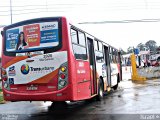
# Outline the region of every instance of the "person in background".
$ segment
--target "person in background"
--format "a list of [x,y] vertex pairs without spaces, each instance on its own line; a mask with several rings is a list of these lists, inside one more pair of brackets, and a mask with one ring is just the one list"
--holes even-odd
[[28,46],[27,42],[25,40],[24,36],[24,32],[20,32],[18,38],[18,42],[16,48],[16,50],[21,50]]

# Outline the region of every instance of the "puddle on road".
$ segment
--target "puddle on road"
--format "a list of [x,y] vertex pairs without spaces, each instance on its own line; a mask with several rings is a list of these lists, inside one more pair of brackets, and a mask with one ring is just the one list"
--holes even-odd
[[141,88],[149,86],[160,86],[160,79],[155,79],[157,80],[146,80],[140,81],[142,80],[128,81],[124,81],[120,82],[119,86],[119,90],[128,89],[137,88]]
[[158,80],[153,80],[137,81],[139,80],[135,81],[122,81],[120,84],[119,89],[117,93],[115,92],[110,96],[113,100],[113,96],[114,98],[117,97],[119,99],[131,99],[135,101],[136,102],[140,100],[141,100],[142,97],[154,94],[159,94],[160,91],[158,90],[157,92],[157,89],[160,85],[160,79],[156,79]]
[[142,87],[147,85],[148,84],[144,81],[124,81],[126,82],[121,82],[119,86],[120,89],[125,89],[136,88],[134,87],[138,88],[136,87]]

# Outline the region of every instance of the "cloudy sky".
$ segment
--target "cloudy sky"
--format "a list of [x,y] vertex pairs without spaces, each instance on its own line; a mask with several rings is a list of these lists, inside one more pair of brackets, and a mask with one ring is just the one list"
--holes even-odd
[[[11,0],[12,6],[12,23],[28,19],[36,18],[40,17],[57,16],[64,16],[68,17],[71,22],[89,33],[90,33],[102,40],[118,48],[121,48],[125,50],[130,46],[136,47],[137,44],[141,42],[144,43],[149,40],[155,40],[157,43],[157,45],[160,45],[160,1],[158,0]],[[10,0],[0,0],[0,25],[7,25],[11,24]],[[77,24],[82,23],[84,24]]]

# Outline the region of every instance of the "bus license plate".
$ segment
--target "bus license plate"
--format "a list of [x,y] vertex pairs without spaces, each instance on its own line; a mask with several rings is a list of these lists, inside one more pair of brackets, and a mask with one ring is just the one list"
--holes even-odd
[[27,90],[38,90],[38,87],[36,86],[31,86],[27,87]]

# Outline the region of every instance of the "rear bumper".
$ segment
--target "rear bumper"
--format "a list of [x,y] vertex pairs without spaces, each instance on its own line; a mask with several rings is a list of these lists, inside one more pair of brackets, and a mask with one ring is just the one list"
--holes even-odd
[[7,101],[65,101],[69,100],[69,101],[73,99],[72,97],[72,93],[70,89],[68,88],[70,87],[67,87],[63,89],[58,91],[48,92],[38,93],[37,91],[37,94],[34,90],[34,93],[28,92],[30,93],[24,92],[26,93],[20,93],[8,91],[3,89],[4,99]]

